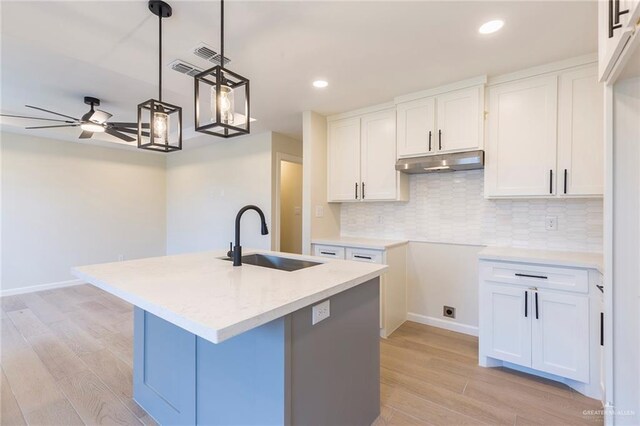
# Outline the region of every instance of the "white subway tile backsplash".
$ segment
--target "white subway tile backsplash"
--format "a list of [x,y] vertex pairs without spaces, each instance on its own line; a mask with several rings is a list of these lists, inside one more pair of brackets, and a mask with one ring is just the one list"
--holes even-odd
[[[518,200],[486,200],[483,196],[483,169],[464,172],[410,175],[410,201],[403,203],[344,203],[341,208],[341,234],[347,236],[354,236],[464,244],[520,247],[546,249],[602,252],[603,242],[603,205],[601,199],[540,199]],[[557,217],[558,229],[554,231],[546,231],[545,219],[548,215]]]

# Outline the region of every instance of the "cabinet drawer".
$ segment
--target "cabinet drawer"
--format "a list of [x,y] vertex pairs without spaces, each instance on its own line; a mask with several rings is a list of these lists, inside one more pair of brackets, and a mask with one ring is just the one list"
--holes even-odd
[[381,264],[383,263],[383,252],[375,250],[365,249],[351,248],[347,248],[346,253],[346,259],[348,260],[365,262]]
[[512,284],[533,287],[575,292],[587,293],[589,288],[588,285],[588,273],[586,269],[582,269],[530,264],[524,263],[494,262],[482,261],[480,274],[483,280],[488,281]]
[[324,245],[314,245],[314,250],[313,254],[316,256],[338,259],[345,259],[345,248],[341,247]]

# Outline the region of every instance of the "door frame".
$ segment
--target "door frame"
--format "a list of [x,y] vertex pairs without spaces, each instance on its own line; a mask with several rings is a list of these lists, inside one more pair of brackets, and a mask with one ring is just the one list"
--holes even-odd
[[281,182],[281,162],[285,161],[298,164],[303,167],[303,157],[280,152],[276,152],[276,156],[275,197],[274,203],[275,207],[275,217],[273,225],[274,239],[274,244],[273,251],[280,251],[280,234],[281,204],[280,200],[281,192],[280,186]]

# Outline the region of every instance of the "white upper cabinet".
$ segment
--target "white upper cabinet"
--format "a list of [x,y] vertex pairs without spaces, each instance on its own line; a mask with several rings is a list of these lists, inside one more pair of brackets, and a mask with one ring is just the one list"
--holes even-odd
[[335,119],[328,122],[328,202],[383,201],[408,200],[408,178],[395,170],[396,154],[396,112],[393,108],[380,111],[367,113],[351,118]]
[[437,97],[437,141],[436,145],[438,152],[451,152],[480,149],[481,147],[483,121],[481,100],[484,87],[475,87],[468,89],[443,94]]
[[331,201],[351,201],[359,198],[360,172],[360,136],[361,127],[359,118],[354,118],[328,122],[328,199]]
[[562,196],[576,195],[581,196],[602,195],[604,191],[604,155],[603,104],[603,87],[598,81],[597,70],[594,66],[563,73],[559,79],[558,124],[558,174],[559,184],[558,193]]
[[483,125],[482,108],[484,96],[484,85],[458,90],[450,91],[429,97],[398,103],[397,108],[397,135],[398,157],[411,157],[442,153],[482,149],[483,143]]
[[599,0],[598,5],[598,49],[599,67],[598,72],[599,80],[603,82],[614,82],[618,70],[622,68],[625,57],[631,56],[632,49],[629,41],[634,35],[636,24],[640,18],[640,0]]
[[433,143],[435,131],[435,97],[430,97],[400,104],[397,107],[397,149],[399,157],[408,157],[422,155],[435,152]]
[[366,115],[361,118],[361,181],[362,185],[361,192],[361,200],[395,200],[397,196],[397,185],[399,178],[398,173],[395,168],[396,152],[396,114],[394,110],[389,110]]
[[489,89],[488,135],[485,170],[485,196],[547,196],[555,194],[556,142],[557,95],[557,78],[555,75],[527,79],[495,86]]
[[488,92],[488,114],[485,173],[485,197],[602,197],[604,176],[603,109],[603,87],[597,80],[597,68],[594,63],[540,76],[523,78],[489,87]]

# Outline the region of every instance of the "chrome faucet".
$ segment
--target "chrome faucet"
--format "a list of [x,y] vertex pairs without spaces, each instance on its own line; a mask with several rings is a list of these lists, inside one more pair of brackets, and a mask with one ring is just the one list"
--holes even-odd
[[269,233],[263,211],[258,207],[254,205],[247,205],[240,209],[235,220],[235,247],[230,242],[230,249],[226,256],[233,259],[233,266],[242,266],[242,248],[240,244],[240,223],[242,215],[248,210],[255,210],[259,214],[261,222],[261,235],[266,235]]

